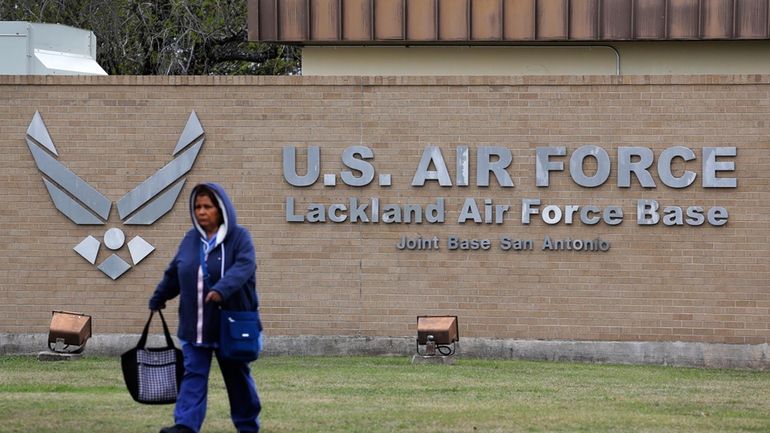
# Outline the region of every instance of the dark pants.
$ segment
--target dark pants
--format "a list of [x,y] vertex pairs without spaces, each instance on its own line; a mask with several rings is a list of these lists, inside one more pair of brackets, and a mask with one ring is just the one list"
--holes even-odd
[[232,421],[239,432],[257,432],[259,428],[259,415],[261,407],[255,384],[251,376],[248,363],[223,359],[219,354],[218,350],[205,347],[197,347],[187,342],[183,342],[182,347],[184,354],[185,373],[174,411],[175,423],[185,426],[195,431],[199,432],[205,417],[207,400],[208,380],[213,352],[215,353],[223,376],[230,404]]

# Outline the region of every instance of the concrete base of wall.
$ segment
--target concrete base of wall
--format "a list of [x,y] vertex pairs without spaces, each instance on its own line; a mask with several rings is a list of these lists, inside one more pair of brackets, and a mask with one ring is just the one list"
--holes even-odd
[[[736,345],[681,342],[625,342],[579,341],[505,340],[481,338],[463,338],[458,345],[456,358],[513,359],[605,363],[618,364],[644,364],[715,368],[744,368],[762,370],[770,369],[770,350],[768,344],[752,345]],[[291,355],[296,356],[412,356],[415,352],[415,339],[411,337],[281,336],[268,336],[265,340],[265,356]],[[116,356],[135,346],[139,338],[137,334],[103,334],[94,336],[87,343],[84,355]],[[0,355],[34,355],[47,348],[47,334],[0,334]],[[148,338],[148,346],[163,346],[166,342],[160,334]]]

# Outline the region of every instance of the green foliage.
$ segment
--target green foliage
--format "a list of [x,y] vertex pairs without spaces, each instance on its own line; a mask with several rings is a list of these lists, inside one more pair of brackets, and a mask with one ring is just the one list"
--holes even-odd
[[[538,362],[474,360],[459,359],[455,366],[411,365],[407,357],[265,357],[251,365],[263,404],[262,420],[264,433],[337,432],[507,432],[573,432],[610,433],[637,432],[660,433],[673,432],[706,433],[770,431],[770,415],[766,409],[770,394],[770,373],[757,371],[692,369],[654,366],[631,366]],[[0,432],[68,433],[97,431],[122,432],[154,431],[172,422],[172,406],[144,406],[133,402],[125,391],[117,358],[89,358],[68,362],[38,362],[34,358],[0,357]],[[209,391],[209,409],[203,432],[233,431],[225,389],[217,366],[213,366]]]
[[97,61],[111,75],[285,75],[300,73],[299,47],[248,42],[246,24],[246,0],[49,0],[45,1],[23,0],[5,0],[0,3],[0,21],[25,21],[63,24],[94,31],[97,38]]

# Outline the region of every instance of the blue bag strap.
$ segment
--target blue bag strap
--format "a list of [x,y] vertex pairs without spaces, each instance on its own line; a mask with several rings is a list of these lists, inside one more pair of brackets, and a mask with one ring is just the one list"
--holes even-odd
[[206,287],[210,287],[207,260],[206,261],[207,256],[206,251],[208,243],[202,240],[201,239],[201,243],[199,251],[200,265],[202,272],[203,276],[203,280]]

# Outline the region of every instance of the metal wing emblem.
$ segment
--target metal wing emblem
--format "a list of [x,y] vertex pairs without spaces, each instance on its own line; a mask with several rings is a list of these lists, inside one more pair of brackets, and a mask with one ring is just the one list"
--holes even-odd
[[[46,177],[42,179],[57,209],[75,223],[85,225],[103,225],[108,218],[112,202],[48,153],[58,154],[39,113],[36,112],[28,128],[26,141],[38,168]],[[72,198],[77,198],[79,202]]]
[[184,184],[184,179],[180,180],[191,169],[204,142],[204,131],[194,111],[193,110],[172,154],[176,158],[159,170],[117,201],[118,215],[126,225],[150,225],[171,210]]
[[[171,210],[177,199],[185,182],[184,175],[190,171],[204,143],[204,132],[195,112],[193,110],[172,153],[175,158],[117,201],[118,215],[125,225],[151,225]],[[40,114],[36,112],[28,128],[26,141],[38,168],[44,176],[43,181],[57,209],[77,225],[104,225],[109,218],[112,202],[56,159],[58,153]],[[130,269],[131,265],[114,253],[97,267],[114,280]],[[73,249],[90,263],[95,264],[101,242],[92,236],[87,236]],[[136,265],[154,250],[153,246],[140,237],[136,235],[128,244],[132,262]],[[125,237],[121,229],[111,228],[104,233],[104,242],[109,249],[118,250],[123,246]]]

